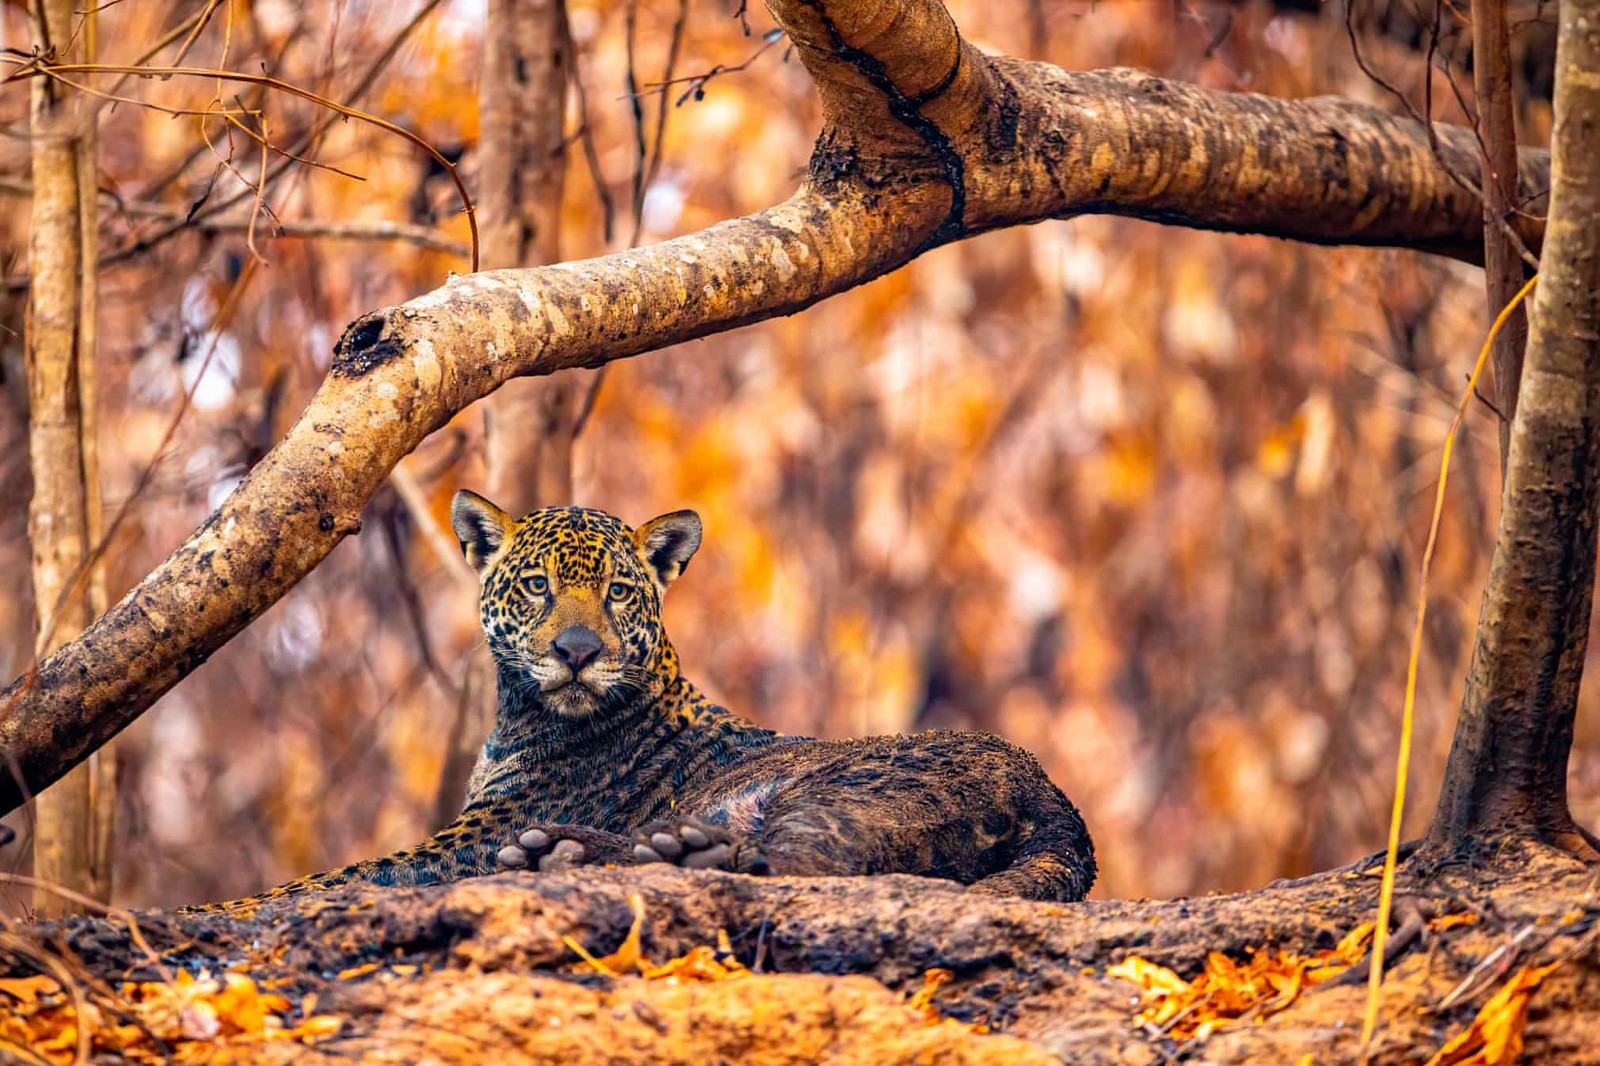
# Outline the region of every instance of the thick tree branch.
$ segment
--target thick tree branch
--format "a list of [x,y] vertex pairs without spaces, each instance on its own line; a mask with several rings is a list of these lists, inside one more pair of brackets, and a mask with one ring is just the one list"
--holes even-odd
[[[1419,126],[1340,99],[1290,101],[1209,92],[1127,71],[1074,74],[1036,63],[986,58],[962,42],[943,7],[932,0],[773,0],[773,8],[816,80],[827,118],[805,186],[782,206],[647,249],[579,263],[457,277],[436,291],[355,321],[341,338],[329,376],[295,427],[191,538],[92,628],[1,694],[0,747],[36,791],[114,734],[287,591],[358,526],[362,505],[399,459],[458,411],[515,377],[607,362],[800,309],[898,267],[934,245],[998,227],[1097,211],[1327,243],[1411,246],[1475,261],[1482,253],[1482,206],[1449,179]],[[1476,162],[1471,132],[1441,128],[1439,148],[1463,168]],[[1547,154],[1528,151],[1521,162],[1521,186],[1531,198],[1544,188]],[[0,780],[0,811],[16,805],[23,786]],[[1523,239],[1537,247],[1541,227],[1523,218]]]
[[[1042,64],[997,59],[1002,97],[1026,102],[1019,109],[1015,156],[996,151],[972,168],[967,228],[1013,224],[1020,216],[1112,213],[1205,229],[1259,233],[1314,243],[1407,247],[1482,262],[1481,202],[1448,177],[1421,125],[1342,98],[1326,97],[1292,101],[1254,94],[1217,93],[1127,70],[1071,74]],[[1477,167],[1478,147],[1470,129],[1436,124],[1438,154],[1456,171]],[[1549,178],[1547,152],[1523,152],[1519,187],[1530,212],[1541,216]],[[1542,222],[1518,218],[1518,234],[1534,249],[1542,237]],[[998,108],[1001,130],[986,133],[990,140],[1003,131],[1006,108]]]
[[[1470,129],[1436,124],[1437,156],[1423,125],[1335,96],[1292,101],[1261,95],[1212,92],[1127,69],[1072,73],[1043,63],[985,56],[959,39],[942,5],[922,0],[879,4],[797,2],[773,7],[816,79],[828,122],[812,162],[813,181],[850,177],[872,186],[919,180],[957,186],[943,238],[1052,217],[1112,213],[1207,229],[1259,233],[1322,244],[1401,245],[1482,263],[1481,201],[1449,176],[1478,171],[1479,147]],[[1519,201],[1530,216],[1514,220],[1519,237],[1536,248],[1548,177],[1548,153],[1530,150],[1521,157]]]

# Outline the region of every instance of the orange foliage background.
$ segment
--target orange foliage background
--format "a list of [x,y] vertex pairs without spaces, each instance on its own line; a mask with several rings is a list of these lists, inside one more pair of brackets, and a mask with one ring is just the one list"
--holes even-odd
[[[1416,573],[1442,438],[1487,320],[1478,270],[1412,253],[1325,249],[1092,216],[991,234],[928,254],[905,270],[796,316],[613,365],[576,451],[577,501],[636,521],[685,505],[703,514],[708,540],[666,610],[691,675],[729,705],[777,729],[833,735],[951,727],[990,728],[1034,750],[1084,811],[1101,850],[1100,896],[1161,895],[1246,887],[1346,861],[1382,846]],[[468,410],[403,464],[431,501],[420,517],[387,488],[369,504],[364,528],[287,598],[148,712],[122,739],[117,902],[151,906],[223,897],[419,840],[428,832],[475,621],[474,591],[431,549],[422,524],[444,527],[452,490],[483,485],[480,413]],[[175,547],[290,423],[327,368],[332,342],[351,317],[435,287],[463,258],[398,241],[275,238],[261,219],[253,272],[244,233],[185,233],[102,269],[103,476],[109,512],[129,506],[109,553],[111,591],[118,596]],[[1354,65],[1342,22],[1253,3],[952,1],[963,34],[982,48],[1084,68],[1125,64],[1223,89],[1301,96],[1332,92],[1398,107]],[[780,43],[685,101],[672,89],[660,176],[643,203],[642,241],[683,233],[782,199],[801,177],[820,118],[804,71]],[[1420,695],[1411,831],[1424,824],[1445,758],[1497,511],[1494,416],[1475,405],[1464,436],[1435,570]],[[164,225],[125,206],[156,203],[172,211],[237,193],[260,171],[260,148],[235,133],[232,152],[217,120],[202,122],[123,104],[102,117],[103,250],[125,249]],[[415,9],[415,5],[237,0],[222,7],[185,62],[260,71],[342,97]],[[624,4],[569,0],[599,175],[573,143],[562,238],[569,257],[600,254],[628,240],[636,149],[627,98]],[[411,220],[465,240],[451,190],[415,148],[368,125],[337,124],[313,156],[365,180],[299,166],[268,189],[265,202],[284,220]],[[471,182],[482,3],[443,4],[401,50],[365,105],[462,157]],[[0,675],[27,669],[31,643],[21,291],[0,289]],[[689,2],[678,77],[742,62],[759,48],[725,0]],[[11,279],[25,271],[27,141],[0,139],[0,268]],[[126,63],[194,5],[140,2],[103,10],[104,59]],[[1600,734],[1592,684],[1581,710],[1571,783],[1577,817],[1600,822]],[[659,80],[679,3],[643,0],[637,18],[640,81]],[[1369,33],[1362,44],[1371,63],[1420,100],[1421,54]],[[289,144],[319,117],[312,104],[274,97],[265,104],[269,136]],[[202,107],[215,83],[175,78],[125,89],[147,102]],[[0,123],[25,131],[25,90],[0,92]],[[1527,140],[1545,143],[1549,109],[1535,102],[1523,114]],[[1442,74],[1432,92],[1436,118],[1462,119]],[[7,5],[0,28],[9,45],[29,40],[20,12]],[[607,245],[597,184],[617,203],[616,237]],[[164,451],[161,444],[189,386],[196,392]],[[754,35],[772,26],[764,10],[750,11]]]

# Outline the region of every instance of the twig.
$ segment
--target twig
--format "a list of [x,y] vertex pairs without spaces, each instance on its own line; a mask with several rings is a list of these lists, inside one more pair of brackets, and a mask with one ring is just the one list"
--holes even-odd
[[632,235],[629,241],[630,248],[637,244],[642,221],[645,170],[647,165],[647,149],[642,102],[638,92],[635,51],[637,22],[638,0],[629,0],[626,11],[625,28],[625,47],[626,61],[625,78],[628,102],[634,131],[635,165],[632,180]]
[[574,441],[580,436],[588,424],[597,403],[598,396],[606,380],[608,365],[602,365],[591,376],[586,390],[572,425],[571,436]]
[[1512,938],[1492,951],[1472,969],[1464,979],[1433,1008],[1436,1013],[1447,1010],[1474,990],[1479,978],[1487,972],[1504,973],[1523,952],[1523,946],[1538,932],[1538,927],[1530,923],[1517,931]]
[[[655,125],[651,160],[645,176],[644,187],[646,191],[653,185],[658,175],[664,156],[665,134],[668,112],[667,103],[664,92],[657,111],[657,120]],[[667,59],[664,66],[663,83],[672,81],[684,38],[689,11],[689,0],[679,0],[679,10],[673,26]],[[638,235],[636,231],[633,243],[637,245]],[[642,217],[642,201],[638,209]]]
[[148,960],[165,981],[171,982],[173,976],[143,935],[133,912],[98,901],[62,886],[26,875],[0,872],[0,884],[12,884],[57,895],[89,910],[97,911],[107,917],[125,922],[129,930],[130,940],[146,955]]
[[[1361,53],[1357,35],[1352,19],[1352,5],[1346,4],[1344,20],[1354,60],[1363,74],[1397,99],[1402,105],[1410,118],[1422,126],[1428,139],[1430,150],[1446,175],[1460,187],[1482,201],[1483,195],[1482,189],[1452,166],[1440,150],[1436,132],[1431,117],[1419,114],[1406,95],[1386,80],[1367,64]],[[1499,219],[1498,224],[1510,238],[1524,260],[1535,271],[1538,267],[1538,260],[1506,220]],[[1431,67],[1427,76],[1431,87]],[[1480,152],[1484,148],[1479,138]]]
[[407,140],[431,156],[452,180],[461,199],[472,240],[471,270],[476,272],[478,262],[478,230],[472,200],[455,166],[426,139],[391,121],[267,75],[198,67],[139,68],[105,64],[47,64],[38,59],[20,66],[0,83],[41,75],[58,75],[64,73],[133,73],[141,77],[152,77],[157,74],[213,78],[262,86],[314,103],[346,117],[360,120]]
[[581,141],[590,176],[602,208],[603,238],[608,246],[614,237],[615,223],[615,202],[605,182],[593,133],[586,92],[580,68],[580,55],[571,33],[570,20],[561,20],[560,32],[564,35],[565,50],[570,57],[569,71],[578,106],[578,128],[574,135]]
[[91,1030],[88,1024],[85,1010],[86,1002],[82,988],[61,960],[35,948],[22,939],[8,932],[4,936],[4,950],[27,960],[40,969],[47,971],[70,997],[76,1021],[74,1066],[88,1063],[91,1050]]
[[[382,524],[385,545],[389,554],[396,588],[400,596],[422,663],[445,697],[459,697],[459,689],[439,662],[427,629],[426,616],[419,593],[406,567],[404,547],[401,540],[397,509],[389,508]],[[399,507],[409,510],[402,500]]]
[[[344,104],[352,106],[364,97],[410,37],[444,0],[426,0],[407,23],[394,35],[344,99]],[[176,221],[123,247],[107,253],[100,258],[98,265],[104,267],[125,261],[156,247],[189,228],[192,219]],[[324,115],[318,123],[296,143],[296,154],[311,152],[337,120],[336,115]],[[216,214],[244,201],[251,191],[245,191],[234,195],[197,213],[197,218]],[[263,185],[270,185],[294,163],[286,159],[280,161],[263,179]],[[141,66],[154,52],[135,62],[134,67],[142,74],[150,70]],[[165,44],[176,38],[177,33],[166,38]]]
[[1483,393],[1480,387],[1474,386],[1475,397],[1492,413],[1502,422],[1508,422],[1511,420],[1507,416],[1496,403]]
[[435,520],[427,501],[426,495],[415,476],[401,463],[390,472],[389,479],[425,540],[444,568],[476,594],[479,583],[478,577],[468,564],[456,545]]
[[[463,257],[470,255],[470,245],[447,237],[430,227],[384,220],[360,220],[280,219],[275,216],[270,236],[291,239],[319,239],[404,242],[426,249]],[[191,212],[173,206],[143,201],[125,201],[102,189],[99,194],[120,214],[132,217],[183,221]],[[249,218],[210,218],[191,219],[187,224],[197,231],[215,233],[244,232],[249,224]],[[0,193],[22,196],[32,196],[32,184],[22,180],[0,177]]]
[[208,0],[207,5],[194,17],[192,29],[171,60],[172,65],[181,63],[204,29],[222,0]]
[[645,94],[663,92],[672,85],[688,83],[689,88],[673,102],[673,107],[680,107],[692,97],[698,100],[704,97],[704,87],[717,76],[745,71],[760,57],[783,38],[782,30],[774,28],[763,35],[763,44],[742,62],[731,65],[717,64],[708,70],[697,74],[674,77],[646,85]]

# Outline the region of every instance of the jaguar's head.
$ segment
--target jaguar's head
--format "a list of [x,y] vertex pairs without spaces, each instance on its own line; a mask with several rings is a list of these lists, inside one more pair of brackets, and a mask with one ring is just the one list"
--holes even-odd
[[503,684],[515,685],[519,695],[569,717],[582,717],[657,697],[676,676],[677,662],[661,623],[662,594],[683,570],[701,542],[701,523],[694,511],[672,511],[633,529],[606,512],[577,508],[546,508],[516,520],[483,497],[461,490],[452,502],[452,524],[464,554],[481,578],[480,616],[487,643],[499,666]]

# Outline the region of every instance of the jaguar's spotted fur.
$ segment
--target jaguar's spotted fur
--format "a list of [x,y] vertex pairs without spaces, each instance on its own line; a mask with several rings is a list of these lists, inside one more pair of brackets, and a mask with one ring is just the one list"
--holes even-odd
[[481,621],[498,669],[499,715],[473,775],[465,809],[453,823],[416,848],[281,885],[250,903],[347,883],[424,884],[494,871],[499,866],[655,861],[792,875],[908,873],[953,879],[990,893],[1063,900],[1082,898],[1096,876],[1092,843],[1076,809],[1027,753],[987,733],[938,733],[833,741],[780,735],[754,725],[709,700],[680,673],[678,657],[661,625],[661,596],[700,545],[700,520],[690,511],[663,515],[634,531],[606,512],[573,508],[541,509],[518,522],[475,494],[461,492],[453,503],[453,523],[465,555],[482,576]]

